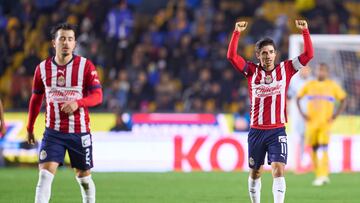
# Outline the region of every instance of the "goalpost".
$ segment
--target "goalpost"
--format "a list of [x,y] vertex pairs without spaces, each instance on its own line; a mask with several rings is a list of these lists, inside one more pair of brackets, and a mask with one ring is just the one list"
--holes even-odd
[[[346,137],[350,135],[360,135],[360,35],[320,35],[312,34],[311,37],[314,50],[314,58],[310,61],[308,65],[312,70],[312,76],[315,72],[316,65],[322,62],[328,64],[331,79],[335,80],[344,88],[347,93],[347,103],[345,111],[341,117],[337,119],[333,126],[332,134],[337,134]],[[302,53],[303,49],[303,39],[302,35],[291,35],[289,41],[289,59],[293,59]],[[299,146],[299,137],[296,131],[291,130],[290,134],[295,135],[290,137],[293,144]],[[293,107],[296,105],[289,105],[291,106],[289,115],[293,115],[298,110]],[[308,162],[309,157],[302,157],[302,162]],[[295,163],[295,165],[300,165],[304,163]],[[292,100],[290,104],[294,104],[294,100]],[[290,126],[294,128],[294,125]]]

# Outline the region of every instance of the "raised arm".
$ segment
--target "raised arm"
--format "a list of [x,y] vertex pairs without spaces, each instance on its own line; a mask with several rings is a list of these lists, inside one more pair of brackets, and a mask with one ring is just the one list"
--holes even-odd
[[240,35],[241,32],[246,29],[248,23],[244,21],[240,21],[242,22],[238,22],[235,24],[235,28],[230,41],[227,54],[227,59],[232,63],[235,68],[242,72],[244,71],[244,68],[246,63],[244,59],[239,55],[237,54],[238,42]]
[[305,66],[313,57],[314,52],[313,49],[312,42],[311,40],[307,22],[304,20],[296,20],[295,23],[297,28],[301,29],[303,37],[304,42],[304,46],[303,53],[299,56],[299,60],[301,64],[301,65]]

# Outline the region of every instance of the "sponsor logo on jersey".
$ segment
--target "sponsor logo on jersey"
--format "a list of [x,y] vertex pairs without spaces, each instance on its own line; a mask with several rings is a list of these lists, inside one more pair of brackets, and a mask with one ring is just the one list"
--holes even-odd
[[72,88],[65,87],[61,87],[51,88],[47,87],[46,90],[47,94],[47,98],[49,102],[59,102],[74,101],[82,98],[82,95],[81,88],[71,87]]
[[254,87],[255,89],[255,93],[257,97],[266,97],[274,95],[278,95],[281,94],[281,86],[282,85],[278,84],[274,86],[264,85],[259,85]]

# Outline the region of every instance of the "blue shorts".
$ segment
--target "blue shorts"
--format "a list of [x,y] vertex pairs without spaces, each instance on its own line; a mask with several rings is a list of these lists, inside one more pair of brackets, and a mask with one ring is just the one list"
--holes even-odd
[[264,166],[264,161],[266,153],[269,155],[267,157],[269,166],[273,162],[278,162],[287,163],[287,136],[285,130],[285,126],[280,128],[270,129],[265,130],[263,129],[259,129],[251,128],[249,132],[248,139],[248,157],[249,167],[253,169],[259,169],[263,164]]
[[71,167],[82,170],[87,170],[93,167],[92,148],[92,141],[90,133],[83,133],[79,134],[73,133],[64,133],[47,128],[46,128],[41,144],[39,155],[39,163],[49,162],[52,161],[57,162],[61,165],[63,164],[66,150],[67,150],[70,158]]

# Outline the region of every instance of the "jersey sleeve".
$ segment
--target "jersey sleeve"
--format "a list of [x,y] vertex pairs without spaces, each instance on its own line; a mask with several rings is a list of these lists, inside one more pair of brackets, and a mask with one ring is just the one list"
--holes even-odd
[[303,67],[307,65],[307,64],[313,57],[314,53],[312,43],[310,36],[309,30],[307,29],[306,29],[302,31],[302,32],[304,43],[303,52],[298,56],[292,59],[291,58],[292,65],[295,70],[299,70]]
[[33,85],[32,90],[33,94],[44,94],[45,90],[45,88],[43,82],[41,78],[40,68],[38,65],[35,70],[33,81]]
[[246,62],[243,57],[238,54],[237,51],[238,47],[238,43],[240,36],[240,32],[236,31],[234,31],[231,37],[231,39],[228,47],[227,58],[230,61],[234,68],[245,75],[245,77],[250,77],[248,76],[252,75],[254,68],[251,62]]
[[91,90],[98,89],[96,88],[101,88],[101,84],[99,78],[98,79],[98,74],[94,65],[91,61],[87,60],[87,66],[86,71],[84,76],[85,78],[85,86],[86,90],[90,91]]
[[85,87],[84,87],[88,94],[83,98],[78,100],[77,101],[79,107],[92,107],[102,103],[102,91],[101,86],[95,66],[89,61],[88,60],[86,65],[87,65],[84,77],[85,79]]
[[40,111],[45,91],[44,85],[41,78],[40,68],[38,65],[35,70],[35,74],[34,75],[32,91],[33,93],[30,99],[29,106],[28,116],[27,131],[31,133],[33,133],[34,125],[37,117]]
[[284,63],[286,71],[286,75],[289,76],[290,76],[290,78],[296,73],[297,73],[299,69],[295,68],[294,63],[293,65],[293,60],[287,60],[285,61],[284,62]]
[[346,95],[346,93],[341,86],[340,86],[336,83],[334,82],[333,84],[335,92],[335,97],[337,100],[341,100],[345,99]]

